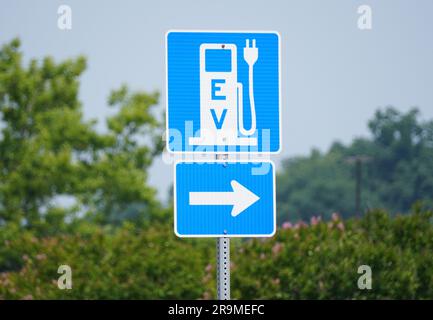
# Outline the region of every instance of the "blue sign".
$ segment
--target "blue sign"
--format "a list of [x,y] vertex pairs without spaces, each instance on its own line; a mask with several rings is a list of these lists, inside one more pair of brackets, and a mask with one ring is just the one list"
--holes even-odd
[[238,152],[275,153],[280,151],[281,140],[280,109],[281,98],[280,71],[280,38],[278,32],[211,32],[171,31],[166,34],[167,110],[167,150],[177,153],[193,152],[230,153]]
[[269,237],[274,235],[276,228],[275,189],[275,176],[273,162],[241,163],[216,161],[212,163],[184,162],[175,163],[174,199],[175,207],[175,233],[180,237]]

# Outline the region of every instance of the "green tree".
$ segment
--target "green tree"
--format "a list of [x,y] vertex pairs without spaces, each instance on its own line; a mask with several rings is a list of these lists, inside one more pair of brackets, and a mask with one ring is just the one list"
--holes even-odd
[[406,212],[415,201],[420,200],[431,208],[433,203],[433,121],[419,121],[419,110],[413,109],[406,113],[400,113],[391,107],[383,111],[377,111],[374,119],[369,122],[369,127],[373,135],[373,139],[370,153],[373,160],[369,168],[369,178],[367,184],[368,192],[377,194],[383,206],[393,211],[401,211]]
[[348,161],[355,156],[363,156],[369,162],[363,163],[361,209],[385,208],[393,212],[407,212],[416,201],[421,201],[427,208],[433,208],[433,121],[420,121],[417,108],[402,114],[391,107],[378,111],[368,125],[371,132],[371,138],[357,138],[348,146],[335,142],[327,153],[322,154],[315,150],[307,157],[300,157],[288,159],[283,162],[283,167],[277,178],[277,204],[280,221],[302,219],[307,220],[313,215],[321,215],[327,217],[334,211],[340,212],[344,218],[355,214],[355,166]]
[[341,211],[341,207],[352,213],[354,209],[353,196],[354,186],[350,178],[351,173],[350,168],[344,161],[341,152],[334,150],[325,155],[314,149],[309,157],[299,157],[288,159],[283,162],[283,168],[278,175],[277,188],[277,210],[280,221],[287,221],[308,220],[311,216],[316,215],[323,216],[327,219],[334,211]]
[[[86,67],[85,58],[81,57],[56,63],[49,56],[40,61],[32,59],[27,66],[23,65],[19,39],[15,39],[1,48],[0,55],[0,225],[12,223],[43,230],[49,225],[51,231],[66,229],[65,218],[74,219],[78,213],[103,223],[116,222],[125,218],[139,219],[160,209],[155,197],[155,190],[147,184],[147,171],[154,157],[161,151],[160,134],[160,124],[153,109],[158,101],[158,93],[129,92],[126,86],[112,92],[109,97],[109,105],[119,110],[115,115],[107,119],[107,130],[103,133],[97,132],[94,127],[96,121],[84,121],[81,104],[78,98],[79,79]],[[73,205],[63,206],[57,201],[61,197],[71,198]]]

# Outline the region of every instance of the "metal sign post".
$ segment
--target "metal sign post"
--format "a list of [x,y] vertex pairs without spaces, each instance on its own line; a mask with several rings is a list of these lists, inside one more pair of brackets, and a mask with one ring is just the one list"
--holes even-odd
[[225,237],[217,238],[216,244],[217,260],[217,300],[230,300],[230,238]]
[[[217,281],[217,300],[230,300],[230,239],[226,237],[218,237],[216,243],[216,247]],[[222,155],[215,155],[216,160],[228,160],[228,154],[224,154]]]
[[[276,231],[275,168],[272,161],[262,159],[259,155],[278,153],[281,149],[281,87],[280,34],[273,31],[225,31],[171,30],[166,33],[166,98],[167,150],[172,153],[214,155],[210,162],[194,160],[178,160],[174,165],[174,185],[173,189],[174,215],[174,232],[179,237],[216,237],[217,299],[230,300],[230,237],[272,237]],[[229,159],[229,155],[249,154],[247,161],[236,158]]]

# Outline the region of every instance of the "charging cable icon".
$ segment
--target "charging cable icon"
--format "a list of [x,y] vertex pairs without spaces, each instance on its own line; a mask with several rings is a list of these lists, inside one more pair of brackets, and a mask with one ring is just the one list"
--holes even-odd
[[243,84],[238,81],[237,45],[230,43],[219,44],[213,43],[205,43],[200,45],[200,136],[188,138],[190,145],[224,145],[253,146],[257,145],[257,137],[253,136],[256,131],[256,116],[254,90],[254,68],[259,56],[259,51],[256,45],[256,39],[251,40],[247,38],[243,53],[243,60],[248,64],[248,94],[251,119],[249,129],[245,129],[244,116]]
[[249,91],[249,95],[251,118],[251,126],[249,130],[246,130],[243,123],[243,88],[242,83],[237,83],[238,88],[239,106],[239,126],[240,132],[244,135],[248,136],[253,134],[256,130],[256,115],[255,111],[254,90],[253,71],[254,65],[258,58],[258,50],[255,39],[252,40],[252,47],[249,46],[249,41],[247,38],[246,42],[246,46],[243,50],[244,58],[248,65],[248,75]]

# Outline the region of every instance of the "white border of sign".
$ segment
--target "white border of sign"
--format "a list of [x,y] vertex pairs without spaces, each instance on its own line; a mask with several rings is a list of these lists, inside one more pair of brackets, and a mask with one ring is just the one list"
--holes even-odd
[[[173,190],[174,212],[174,232],[178,238],[209,238],[213,237],[215,238],[224,237],[235,238],[258,237],[273,237],[276,232],[276,180],[275,165],[272,160],[254,161],[247,161],[243,162],[226,160],[219,160],[197,161],[193,161],[177,160],[174,164],[174,177]],[[258,163],[268,163],[272,166],[273,190],[273,218],[274,222],[273,229],[272,233],[268,234],[230,234],[224,235],[220,234],[214,235],[205,234],[193,235],[182,235],[177,232],[177,201],[176,172],[176,168],[179,163],[196,163],[201,164],[224,163],[239,163],[243,164]]]
[[[172,154],[198,154],[202,153],[211,154],[279,154],[282,150],[282,98],[281,89],[282,85],[281,68],[281,34],[277,31],[267,31],[245,30],[195,30],[171,29],[165,32],[165,74],[166,72],[165,81],[166,116],[166,142],[165,147],[168,152]],[[168,100],[168,35],[172,32],[197,33],[201,32],[204,33],[263,33],[276,34],[278,38],[278,68],[279,76],[278,74],[279,88],[279,145],[277,151],[256,151],[252,152],[246,151],[205,151],[207,152],[200,151],[174,151],[169,148],[168,111],[169,111]]]

